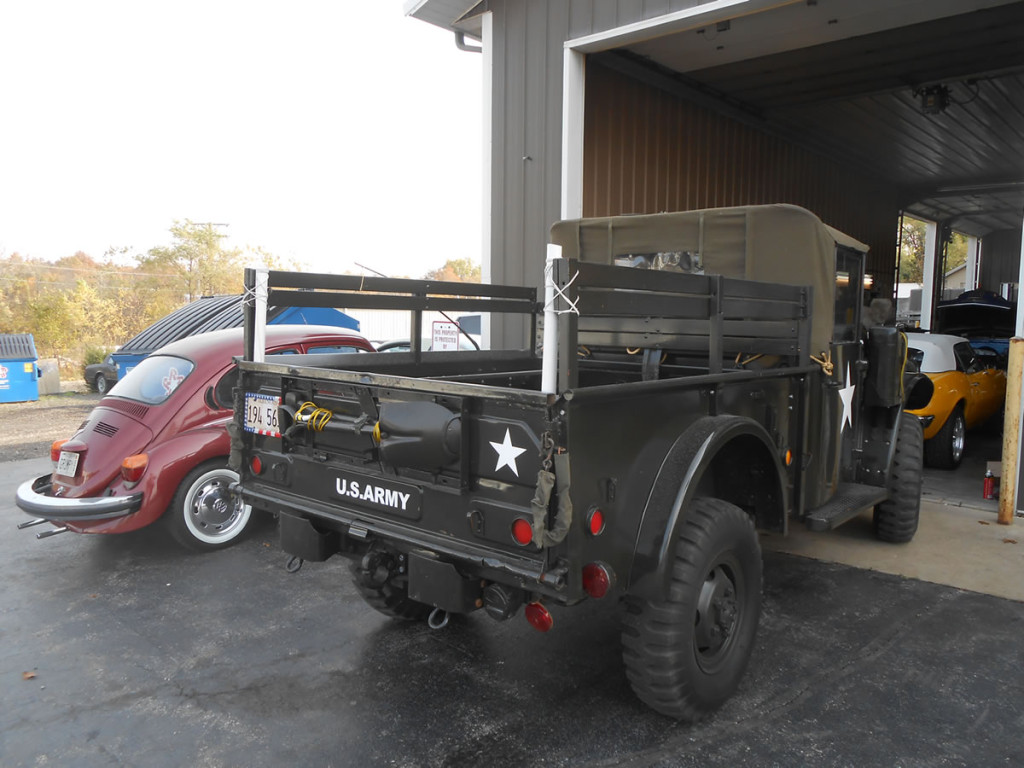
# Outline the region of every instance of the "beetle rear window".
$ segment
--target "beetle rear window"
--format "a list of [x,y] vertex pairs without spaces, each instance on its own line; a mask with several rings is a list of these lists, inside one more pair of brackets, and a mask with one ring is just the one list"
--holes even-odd
[[110,394],[120,397],[134,400],[150,405],[157,405],[167,400],[194,370],[194,363],[184,358],[162,355],[153,355],[144,359],[116,384]]

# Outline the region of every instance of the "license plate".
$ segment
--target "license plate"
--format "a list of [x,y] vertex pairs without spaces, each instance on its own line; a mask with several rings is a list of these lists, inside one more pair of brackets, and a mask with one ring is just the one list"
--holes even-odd
[[280,397],[256,393],[246,393],[244,405],[244,430],[258,434],[280,438],[278,410],[281,401]]
[[68,477],[74,477],[77,470],[77,466],[79,461],[79,453],[68,451],[61,451],[58,459],[56,470],[56,474]]

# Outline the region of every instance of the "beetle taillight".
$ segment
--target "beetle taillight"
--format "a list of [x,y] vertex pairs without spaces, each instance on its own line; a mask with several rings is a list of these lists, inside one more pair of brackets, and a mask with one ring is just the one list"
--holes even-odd
[[52,462],[56,462],[59,461],[61,449],[70,439],[60,439],[62,440],[57,440],[52,443],[50,449],[50,457]]
[[144,453],[130,456],[123,460],[120,469],[121,476],[124,481],[130,483],[134,483],[140,480],[148,465],[148,455]]
[[543,632],[549,631],[553,625],[553,618],[549,611],[539,602],[534,602],[527,605],[525,609],[525,615],[529,623],[537,630]]

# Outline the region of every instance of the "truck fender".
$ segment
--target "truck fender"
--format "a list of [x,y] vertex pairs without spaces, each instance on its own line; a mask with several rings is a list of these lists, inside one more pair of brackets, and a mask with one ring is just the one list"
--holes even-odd
[[[753,517],[758,528],[785,532],[788,488],[782,459],[768,432],[757,422],[738,416],[707,416],[698,420],[677,438],[665,456],[644,507],[638,531],[628,583],[630,593],[648,599],[663,599],[669,588],[676,541],[684,523],[690,503],[698,496],[716,497],[737,505]],[[745,477],[742,483],[727,482],[737,478],[736,469]]]

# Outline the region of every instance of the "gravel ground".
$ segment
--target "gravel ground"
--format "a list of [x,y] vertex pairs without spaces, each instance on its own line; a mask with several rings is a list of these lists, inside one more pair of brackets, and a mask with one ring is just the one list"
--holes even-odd
[[71,437],[100,399],[100,394],[87,391],[83,381],[80,385],[64,383],[62,394],[40,396],[39,401],[18,403],[0,403],[0,462],[4,462],[48,456],[50,445],[54,440]]

